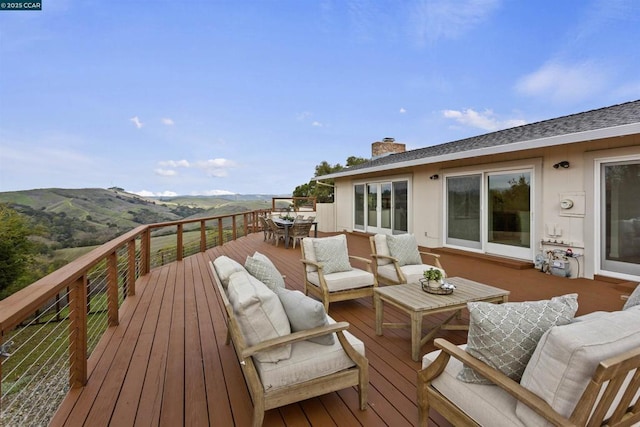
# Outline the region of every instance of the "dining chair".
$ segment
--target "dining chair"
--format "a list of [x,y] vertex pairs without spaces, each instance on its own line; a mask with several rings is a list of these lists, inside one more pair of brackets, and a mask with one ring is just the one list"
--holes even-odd
[[272,237],[275,241],[275,244],[277,248],[280,239],[285,240],[286,238],[287,232],[284,226],[280,226],[275,223],[271,218],[267,218],[266,220],[268,224],[271,231]]

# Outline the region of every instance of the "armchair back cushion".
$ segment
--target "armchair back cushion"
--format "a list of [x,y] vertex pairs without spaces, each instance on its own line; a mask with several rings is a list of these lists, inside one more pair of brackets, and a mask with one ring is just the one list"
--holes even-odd
[[[604,360],[640,346],[640,307],[614,312],[601,312],[567,325],[553,327],[542,337],[526,368],[520,384],[542,398],[561,414],[568,417],[575,407],[599,363]],[[518,403],[516,410],[517,415],[525,424],[536,425],[547,425],[526,405]]]
[[386,239],[390,255],[398,259],[398,263],[400,266],[409,265],[415,265],[422,264],[422,260],[419,253],[417,242],[413,234],[403,234],[399,235],[388,235]]
[[[264,284],[252,276],[247,271],[233,273],[229,279],[229,285],[227,289],[228,298],[248,346],[257,344],[265,340],[291,334],[290,324],[285,311],[277,295]],[[290,358],[291,352],[291,344],[253,355],[255,359],[262,362],[276,362]]]
[[[346,257],[347,264],[349,264],[348,256],[346,235],[342,234],[334,236],[319,238],[312,238],[308,237],[303,239],[302,242],[305,258],[310,261],[317,262],[325,262],[318,258],[315,247],[316,242],[327,242],[319,244],[321,252],[323,252],[323,256],[329,256],[328,252],[328,248],[334,246],[339,248],[340,253],[338,254],[343,259],[339,262],[344,264],[344,257]],[[314,272],[318,270],[314,265],[306,265],[307,272]],[[330,274],[326,271],[328,266],[325,263],[323,270],[324,274]],[[348,269],[351,269],[350,264]]]
[[[387,242],[387,235],[383,234],[376,234],[374,237],[374,241],[376,253],[379,255],[387,256],[391,256]],[[375,260],[378,266],[386,265],[391,263],[392,261],[388,259],[380,258],[376,258]]]
[[313,246],[317,262],[322,263],[324,275],[338,272],[348,271],[352,270],[349,260],[347,248],[346,235],[340,235],[339,238],[319,239],[313,241]]
[[241,271],[246,271],[242,265],[236,261],[228,257],[223,255],[216,258],[213,262],[213,264],[224,288],[227,289],[230,277],[233,273]]

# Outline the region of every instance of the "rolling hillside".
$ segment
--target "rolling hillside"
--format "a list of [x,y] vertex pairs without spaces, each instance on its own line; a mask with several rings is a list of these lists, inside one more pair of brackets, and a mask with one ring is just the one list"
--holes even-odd
[[0,192],[0,202],[8,205],[29,218],[40,241],[53,249],[96,245],[101,244],[139,225],[188,218],[220,215],[249,210],[271,208],[271,196],[245,196],[203,197],[184,197],[149,199],[129,193],[117,188],[105,189],[92,188],[86,189],[60,189],[52,188],[10,192]]

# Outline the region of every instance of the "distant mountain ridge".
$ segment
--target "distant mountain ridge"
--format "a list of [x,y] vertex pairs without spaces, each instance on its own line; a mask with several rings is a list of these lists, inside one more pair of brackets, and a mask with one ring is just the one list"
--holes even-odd
[[257,209],[270,209],[272,195],[181,196],[154,198],[143,197],[127,192],[120,188],[113,187],[108,189],[93,188],[79,189],[65,189],[55,188],[5,192],[0,192],[0,203],[4,203],[29,218],[44,244],[54,248],[88,246],[101,244],[142,224],[162,222],[194,217],[214,216]]

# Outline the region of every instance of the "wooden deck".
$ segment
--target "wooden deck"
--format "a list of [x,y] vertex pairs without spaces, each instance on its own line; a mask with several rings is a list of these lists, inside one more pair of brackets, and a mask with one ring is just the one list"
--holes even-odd
[[[286,278],[287,288],[302,289],[302,267],[299,249],[276,247],[263,241],[262,234],[252,235],[154,270],[137,284],[137,295],[126,300],[120,310],[120,325],[109,329],[89,360],[89,380],[85,387],[70,392],[52,421],[51,426],[126,426],[130,425],[203,426],[245,426],[250,424],[252,404],[232,346],[225,345],[226,329],[219,300],[208,265],[210,261],[223,254],[243,263],[246,256],[258,251],[270,257]],[[356,426],[411,426],[417,424],[416,373],[421,363],[412,361],[409,329],[385,330],[383,337],[375,335],[375,317],[371,298],[332,303],[329,314],[337,320],[350,322],[350,331],[364,342],[370,367],[369,409],[359,411],[356,388],[347,389],[266,412],[264,426]],[[624,285],[608,282],[554,277],[532,269],[519,269],[445,251],[440,259],[449,276],[462,276],[511,291],[510,301],[534,300],[575,292],[579,294],[579,315],[597,310],[613,311],[622,308],[620,295],[630,290]],[[369,257],[369,245],[366,236],[348,235],[349,253]],[[438,334],[458,344],[466,341],[466,331],[444,331]],[[408,321],[408,317],[388,307],[384,315],[392,321]],[[438,414],[432,411],[431,420],[433,426],[448,425]],[[433,323],[428,317],[423,324],[425,334]],[[428,342],[422,349],[423,354],[433,349]]]

